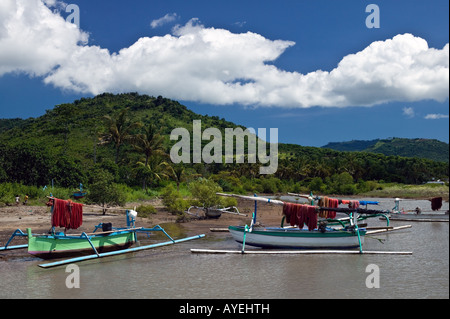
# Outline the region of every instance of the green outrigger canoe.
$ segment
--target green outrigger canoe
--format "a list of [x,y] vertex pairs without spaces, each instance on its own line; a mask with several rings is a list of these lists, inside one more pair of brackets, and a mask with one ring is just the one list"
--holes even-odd
[[84,233],[77,235],[65,235],[64,233],[43,235],[33,235],[30,228],[27,229],[28,243],[28,253],[37,257],[44,259],[62,258],[83,255],[88,255],[94,252],[101,253],[130,248],[136,241],[136,232],[143,228],[134,228],[118,229],[111,231],[94,233],[88,234]]
[[[158,225],[152,228],[135,227],[135,222],[137,214],[134,210],[126,210],[126,217],[127,227],[123,228],[112,227],[111,223],[101,223],[97,225],[92,233],[83,233],[74,235],[61,232],[57,233],[53,226],[51,232],[47,234],[33,234],[29,227],[25,233],[19,229],[14,232],[4,247],[0,247],[0,251],[14,250],[19,249],[28,249],[28,253],[34,256],[44,259],[65,258],[70,257],[69,259],[53,262],[53,263],[38,265],[43,268],[48,268],[70,263],[92,259],[105,257],[175,244],[195,239],[203,238],[205,234],[179,239],[174,239],[168,235],[164,229]],[[170,241],[151,244],[146,246],[130,247],[137,242],[137,233],[144,233],[149,234],[156,231],[163,233]],[[24,237],[28,238],[28,245],[10,245],[15,237]]]

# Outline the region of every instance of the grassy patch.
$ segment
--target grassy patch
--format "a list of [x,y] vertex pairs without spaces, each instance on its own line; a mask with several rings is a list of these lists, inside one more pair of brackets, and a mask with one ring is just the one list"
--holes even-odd
[[420,185],[410,185],[390,184],[386,184],[388,185],[383,185],[382,189],[373,190],[359,195],[363,196],[372,197],[389,197],[393,198],[396,197],[414,199],[426,199],[434,197],[442,197],[446,200],[450,199],[449,198],[449,186],[445,185],[428,184]]

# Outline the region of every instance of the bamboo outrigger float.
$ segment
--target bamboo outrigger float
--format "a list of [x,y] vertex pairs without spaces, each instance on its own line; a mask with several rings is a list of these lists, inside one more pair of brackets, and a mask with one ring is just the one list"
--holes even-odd
[[[0,247],[0,251],[28,248],[28,253],[42,259],[71,258],[51,263],[38,265],[43,268],[48,268],[70,263],[139,251],[178,243],[195,239],[204,238],[204,234],[176,240],[169,236],[163,228],[158,225],[152,228],[135,227],[135,223],[137,212],[127,209],[126,214],[127,227],[121,228],[112,227],[111,223],[101,223],[95,227],[94,231],[88,234],[84,232],[77,235],[68,235],[62,232],[58,233],[53,228],[49,234],[33,234],[29,227],[25,233],[19,229],[14,232],[4,247]],[[152,232],[162,232],[170,241],[139,247],[131,248],[137,241],[137,234],[140,233],[150,234]],[[15,237],[28,237],[28,244],[24,245],[10,246],[11,243]]]
[[[412,254],[409,252],[364,252],[362,248],[367,231],[363,228],[359,228],[357,223],[358,219],[365,215],[372,216],[385,216],[389,224],[389,219],[384,211],[364,209],[360,208],[317,207],[309,206],[318,211],[327,211],[340,212],[348,214],[347,225],[343,221],[339,221],[342,227],[339,229],[328,227],[322,224],[317,230],[315,226],[308,229],[301,227],[283,227],[284,217],[280,227],[265,227],[263,228],[255,227],[257,215],[257,202],[262,202],[277,205],[287,205],[282,201],[268,198],[226,194],[218,193],[221,196],[230,196],[248,200],[253,200],[255,203],[255,209],[250,226],[230,226],[229,230],[234,239],[243,245],[240,253],[244,254],[246,245],[264,248],[299,249],[309,249],[309,251],[303,251],[299,250],[274,252],[273,250],[258,250],[258,254],[295,253],[305,254],[314,252],[310,249],[321,249],[313,253],[324,253],[332,251],[334,253],[349,253],[348,249],[355,248],[359,248],[359,251],[354,251],[351,253],[392,254]],[[202,250],[196,249],[190,251],[194,253],[237,253],[230,251],[224,251]],[[312,200],[312,195],[307,197]]]

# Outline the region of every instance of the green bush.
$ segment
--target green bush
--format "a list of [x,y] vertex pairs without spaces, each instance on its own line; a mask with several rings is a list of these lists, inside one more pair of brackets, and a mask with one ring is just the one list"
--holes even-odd
[[138,213],[140,217],[144,217],[145,218],[152,214],[156,214],[157,212],[153,205],[140,205],[136,210]]
[[189,183],[189,189],[193,197],[198,200],[201,205],[199,206],[208,207],[213,207],[221,204],[221,197],[215,193],[222,192],[222,188],[217,184],[214,181],[202,178],[201,178],[196,181]]
[[185,200],[182,197],[172,184],[170,184],[163,189],[161,195],[163,204],[167,208],[170,213],[175,214],[182,214],[189,207],[189,203]]

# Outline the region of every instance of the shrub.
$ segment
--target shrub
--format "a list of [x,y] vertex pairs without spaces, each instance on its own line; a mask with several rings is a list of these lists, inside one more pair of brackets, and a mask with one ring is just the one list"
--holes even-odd
[[170,184],[164,188],[161,194],[163,204],[167,208],[170,213],[175,214],[181,214],[189,207],[189,203],[183,199],[181,195],[177,191],[174,186]]
[[141,205],[135,210],[138,212],[140,217],[144,217],[145,218],[149,216],[151,214],[156,214],[157,212],[155,208],[151,205]]
[[214,181],[201,178],[196,181],[189,183],[189,189],[193,197],[198,200],[202,207],[213,207],[221,204],[221,198],[215,193],[221,192],[222,188],[217,184]]

